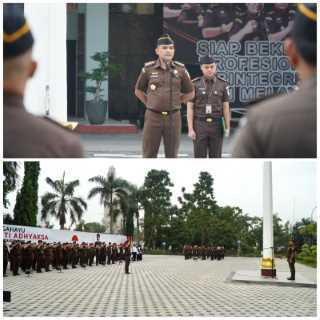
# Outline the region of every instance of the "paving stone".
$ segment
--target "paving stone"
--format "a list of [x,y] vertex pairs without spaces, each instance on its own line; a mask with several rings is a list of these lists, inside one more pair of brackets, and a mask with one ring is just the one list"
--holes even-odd
[[[49,273],[33,274],[29,277],[23,275],[15,277],[11,275],[3,279],[3,289],[12,291],[12,303],[4,303],[3,309],[3,315],[9,317],[14,316],[18,317],[28,316],[101,317],[112,316],[116,317],[141,316],[248,316],[288,316],[305,317],[316,316],[316,288],[266,286],[257,284],[234,283],[226,281],[231,272],[239,270],[259,270],[259,258],[234,258],[228,257],[221,261],[201,261],[185,260],[181,257],[175,256],[145,256],[143,262],[135,262],[130,265],[132,274],[124,275],[124,265],[98,266],[65,270],[61,273],[54,271]],[[297,264],[296,271],[311,281],[316,281],[316,270]],[[276,262],[277,271],[288,272],[288,267],[286,261],[280,260]]]

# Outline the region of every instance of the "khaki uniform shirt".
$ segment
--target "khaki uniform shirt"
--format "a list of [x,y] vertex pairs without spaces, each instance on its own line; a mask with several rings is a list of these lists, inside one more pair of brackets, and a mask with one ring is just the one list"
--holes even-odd
[[239,130],[238,134],[234,141],[233,157],[282,158],[313,158],[317,156],[316,148],[317,144],[316,139],[317,132],[316,93],[317,89],[316,80],[316,76],[302,82],[300,89],[288,94],[269,99],[256,105],[249,111],[246,120],[245,118],[243,128]]
[[229,92],[228,85],[226,81],[216,76],[210,80],[203,77],[199,77],[192,80],[195,88],[195,96],[192,101],[194,104],[194,116],[202,118],[203,117],[221,117],[223,114],[223,102],[229,102]]
[[189,93],[193,91],[193,85],[189,75],[184,65],[175,61],[171,62],[169,69],[162,69],[159,58],[158,60],[149,62],[145,64],[140,74],[135,87],[140,90],[145,92],[147,96],[147,107],[159,111],[168,111],[181,108],[181,95]]
[[3,115],[3,153],[5,158],[53,158],[57,157],[70,158],[83,156],[83,150],[80,141],[76,135],[67,129],[51,120],[35,116],[25,110],[23,103],[23,97],[21,96],[5,93],[3,98],[4,102]]

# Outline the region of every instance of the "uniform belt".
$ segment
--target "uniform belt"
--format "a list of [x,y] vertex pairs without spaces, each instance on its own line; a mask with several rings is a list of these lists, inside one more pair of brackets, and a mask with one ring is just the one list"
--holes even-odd
[[213,122],[218,121],[222,118],[218,116],[217,117],[207,116],[209,117],[205,116],[195,116],[194,118],[197,120],[204,121],[209,123]]
[[180,111],[180,109],[176,109],[165,111],[159,111],[151,108],[147,108],[147,110],[149,110],[155,113],[157,113],[165,116],[171,114],[176,113],[174,112]]

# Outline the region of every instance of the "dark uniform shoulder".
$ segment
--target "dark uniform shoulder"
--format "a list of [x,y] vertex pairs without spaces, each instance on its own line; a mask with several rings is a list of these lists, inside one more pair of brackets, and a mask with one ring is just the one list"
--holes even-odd
[[152,61],[150,61],[145,63],[144,66],[146,68],[154,66],[156,64],[156,60]]
[[173,61],[173,64],[177,66],[185,68],[185,65],[182,63],[178,61]]
[[196,82],[201,80],[201,77],[197,77],[193,79],[192,78],[192,82]]
[[217,76],[217,80],[218,79],[222,81],[227,83],[227,80],[226,80],[220,76]]

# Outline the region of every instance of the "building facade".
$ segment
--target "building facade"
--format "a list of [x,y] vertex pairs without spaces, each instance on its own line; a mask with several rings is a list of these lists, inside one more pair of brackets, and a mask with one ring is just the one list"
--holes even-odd
[[85,121],[86,117],[85,107],[86,101],[93,97],[84,89],[90,82],[86,82],[82,76],[85,72],[90,72],[98,65],[91,58],[96,52],[109,52],[109,63],[120,65],[121,72],[103,83],[103,99],[108,101],[107,119],[126,120],[135,124],[143,112],[142,107],[134,96],[134,84],[144,62],[155,58],[154,53],[155,39],[162,33],[162,6],[155,4],[136,4],[74,3],[70,4],[50,3],[45,4],[31,3],[26,3],[16,6],[15,10],[23,11],[29,23],[35,38],[34,57],[38,63],[38,70],[27,86],[26,105],[29,111],[38,114],[49,113],[50,117],[62,122],[67,121]]

